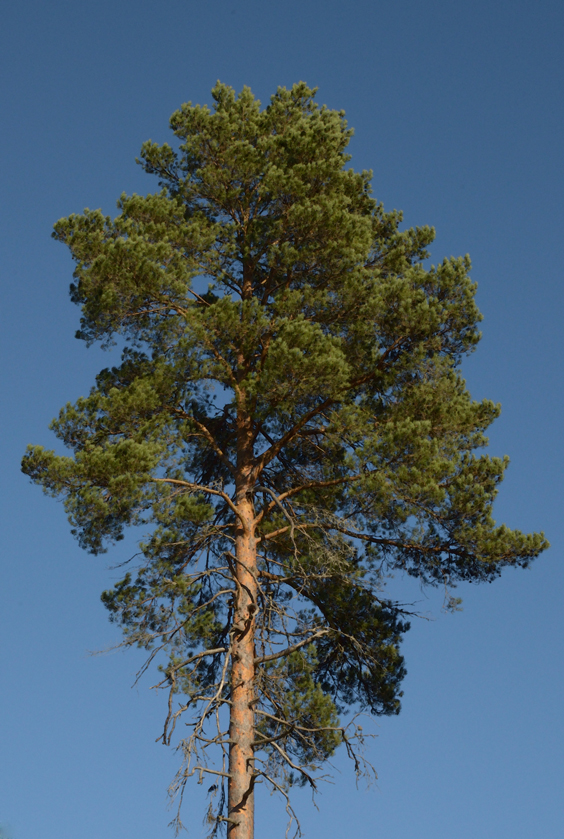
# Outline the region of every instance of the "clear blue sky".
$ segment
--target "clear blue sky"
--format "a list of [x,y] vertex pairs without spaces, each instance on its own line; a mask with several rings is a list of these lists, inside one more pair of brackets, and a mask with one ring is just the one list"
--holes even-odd
[[[62,509],[19,474],[19,460],[27,442],[51,444],[47,424],[62,404],[84,394],[107,357],[73,339],[79,314],[67,299],[72,267],[67,251],[49,239],[53,221],[87,206],[113,212],[119,193],[156,189],[133,161],[144,139],[168,140],[168,117],[183,101],[210,102],[209,90],[218,78],[239,90],[246,83],[265,102],[276,87],[302,80],[319,87],[319,101],[345,111],[356,133],[351,146],[354,168],[373,168],[375,193],[388,209],[403,209],[407,224],[434,224],[438,231],[432,257],[471,253],[484,319],[482,344],[464,367],[472,394],[502,402],[503,412],[490,437],[493,454],[509,454],[513,461],[496,507],[497,519],[525,530],[544,529],[553,547],[528,570],[507,574],[491,586],[463,588],[464,612],[443,616],[440,596],[407,589],[429,620],[416,621],[404,644],[408,672],[401,716],[380,721],[368,753],[380,776],[376,789],[356,791],[345,759],[336,760],[336,784],[325,789],[316,812],[306,795],[298,796],[306,837],[377,839],[560,839],[563,835],[563,608],[563,302],[564,5],[561,0],[370,0],[287,0],[283,4],[264,0],[100,0],[96,2],[21,0],[4,5],[0,16],[1,154],[0,159],[2,323],[2,498],[0,786],[0,823],[16,839],[164,839],[170,836],[165,792],[178,758],[156,741],[162,724],[164,696],[154,696],[151,677],[130,689],[140,660],[133,652],[90,657],[88,651],[109,647],[119,639],[98,598],[119,572],[108,568],[128,555],[128,545],[100,559],[83,554],[71,537]],[[257,838],[284,837],[284,810],[274,798],[259,798]],[[187,798],[185,814],[193,839],[203,836],[200,791],[196,786]]]

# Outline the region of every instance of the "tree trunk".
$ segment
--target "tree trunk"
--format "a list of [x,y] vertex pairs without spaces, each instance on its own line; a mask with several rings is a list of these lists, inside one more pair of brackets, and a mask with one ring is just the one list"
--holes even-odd
[[238,494],[237,505],[242,517],[236,538],[236,559],[235,580],[237,591],[233,623],[231,688],[229,770],[228,793],[228,839],[254,839],[254,715],[253,704],[254,694],[255,654],[254,641],[257,600],[256,565],[256,544],[254,534],[254,510],[251,495],[244,490]]

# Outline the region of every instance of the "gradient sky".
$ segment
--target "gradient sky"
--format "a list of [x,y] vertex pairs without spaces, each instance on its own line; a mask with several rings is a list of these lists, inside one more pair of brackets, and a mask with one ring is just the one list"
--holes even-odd
[[[373,168],[375,196],[389,209],[403,209],[407,225],[432,223],[438,231],[432,259],[470,252],[483,317],[483,342],[463,367],[473,396],[501,401],[504,409],[490,436],[493,454],[510,454],[512,463],[495,509],[498,520],[524,530],[544,530],[553,547],[526,571],[508,572],[491,586],[459,588],[465,611],[445,616],[440,592],[422,592],[400,579],[393,582],[427,619],[416,620],[404,644],[408,673],[402,714],[373,724],[368,756],[379,772],[377,787],[357,790],[343,755],[335,761],[335,784],[324,788],[317,812],[306,793],[296,796],[306,837],[377,839],[560,839],[563,835],[563,609],[563,297],[564,5],[556,0],[386,0],[324,0],[214,0],[100,0],[96,2],[22,0],[5,5],[0,15],[0,73],[2,130],[0,134],[0,265],[2,288],[2,548],[0,631],[0,827],[16,839],[168,839],[166,791],[179,757],[158,743],[166,700],[150,691],[151,676],[130,689],[142,659],[132,652],[90,656],[118,642],[118,630],[109,624],[98,596],[121,573],[111,567],[129,556],[131,542],[97,559],[82,552],[72,538],[62,509],[18,472],[26,443],[52,444],[48,423],[64,403],[86,393],[108,356],[73,339],[79,315],[67,298],[72,266],[68,252],[49,238],[56,219],[87,207],[113,212],[120,192],[153,192],[157,185],[133,163],[143,140],[169,140],[168,116],[184,101],[210,102],[209,91],[218,78],[239,90],[246,83],[264,103],[277,86],[301,80],[319,88],[318,101],[345,111],[356,133],[351,145],[354,168]],[[284,837],[284,807],[265,793],[257,798],[257,839]],[[183,812],[193,838],[204,836],[201,789],[192,786]]]

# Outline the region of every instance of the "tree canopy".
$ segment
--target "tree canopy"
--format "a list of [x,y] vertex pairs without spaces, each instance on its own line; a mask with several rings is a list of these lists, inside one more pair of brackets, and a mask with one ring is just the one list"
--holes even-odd
[[494,523],[491,508],[508,461],[485,455],[486,429],[499,413],[497,404],[473,401],[458,370],[462,358],[477,346],[479,317],[468,256],[428,265],[433,228],[401,229],[402,213],[387,211],[371,197],[371,173],[352,170],[346,150],[351,134],[342,113],[315,104],[315,92],[302,83],[277,90],[264,110],[247,87],[239,95],[219,82],[213,91],[214,109],[185,103],[170,119],[178,145],[144,143],[139,163],[160,182],[154,195],[121,195],[116,219],[91,210],[58,221],[53,236],[68,246],[77,265],[70,296],[83,310],[78,338],[123,346],[122,363],[101,371],[89,395],[64,408],[51,427],[70,452],[69,456],[30,446],[22,469],[48,493],[63,498],[75,534],[83,548],[99,554],[131,524],[144,528],[136,568],[102,597],[112,619],[122,626],[126,644],[139,645],[160,662],[161,683],[171,691],[162,742],[168,743],[181,715],[191,727],[181,743],[186,758],[173,788],[182,793],[187,777],[211,774],[219,795],[209,813],[212,834],[225,824],[230,839],[252,839],[254,785],[264,781],[287,798],[293,783],[316,784],[316,770],[343,743],[361,772],[362,729],[342,715],[360,708],[379,715],[399,712],[404,665],[399,643],[409,624],[405,608],[386,594],[386,575],[401,570],[430,586],[493,581],[506,566],[525,566],[548,545],[541,534],[528,535]]

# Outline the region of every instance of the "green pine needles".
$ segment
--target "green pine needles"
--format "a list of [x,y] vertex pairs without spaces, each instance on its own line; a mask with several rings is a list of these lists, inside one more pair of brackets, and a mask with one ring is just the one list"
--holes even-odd
[[48,493],[63,498],[75,534],[84,548],[98,554],[131,524],[145,527],[138,568],[101,597],[130,645],[142,646],[161,663],[161,685],[171,692],[162,742],[168,743],[180,717],[190,726],[181,743],[185,759],[172,790],[182,793],[188,777],[210,775],[218,796],[208,812],[212,834],[225,825],[230,839],[252,839],[254,789],[262,781],[287,798],[294,783],[316,784],[318,770],[341,744],[361,769],[362,728],[340,718],[349,709],[390,715],[399,712],[404,664],[399,650],[408,615],[385,594],[385,576],[398,568],[430,586],[494,580],[506,566],[525,566],[548,545],[542,535],[527,535],[495,524],[490,511],[507,462],[478,452],[488,443],[483,433],[499,413],[498,405],[472,401],[458,370],[461,359],[477,345],[479,319],[467,258],[449,258],[433,268],[423,265],[434,234],[430,227],[400,230],[401,213],[388,213],[371,198],[370,173],[348,169],[350,132],[342,114],[317,105],[306,84],[278,90],[264,110],[246,87],[239,95],[220,83],[213,89],[214,109],[186,104],[170,118],[179,148],[147,142],[138,162],[159,180],[160,190],[146,197],[121,195],[115,220],[90,209],[57,222],[54,237],[68,246],[77,265],[70,296],[83,309],[79,338],[110,343],[118,334],[125,345],[121,365],[101,371],[90,394],[63,409],[51,428],[70,451],[69,457],[31,446],[22,469]]

